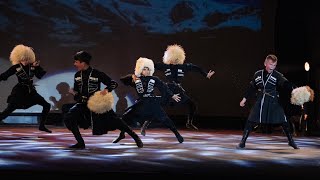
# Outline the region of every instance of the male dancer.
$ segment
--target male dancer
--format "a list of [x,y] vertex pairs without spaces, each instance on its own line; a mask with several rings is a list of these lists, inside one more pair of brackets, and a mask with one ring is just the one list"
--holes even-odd
[[77,143],[69,147],[71,148],[80,149],[85,149],[85,143],[79,131],[79,127],[87,129],[91,126],[93,135],[99,135],[106,134],[110,130],[114,130],[118,129],[124,132],[126,132],[135,140],[136,144],[139,148],[143,147],[143,144],[141,140],[135,132],[119,117],[115,113],[112,109],[102,114],[94,113],[88,108],[87,103],[89,99],[95,92],[100,91],[101,83],[106,84],[106,88],[100,92],[103,96],[104,94],[109,93],[119,85],[107,75],[104,73],[90,66],[90,62],[92,57],[88,52],[84,51],[78,51],[74,56],[74,65],[78,70],[74,77],[74,89],[70,91],[74,94],[75,99],[77,102],[64,116],[64,121],[67,128],[72,132],[74,136],[77,141]]
[[41,95],[37,93],[36,89],[33,83],[34,76],[40,79],[47,73],[40,65],[40,61],[36,61],[35,53],[32,48],[21,44],[16,46],[15,46],[10,55],[10,59],[12,66],[6,71],[0,75],[0,81],[7,80],[11,76],[15,74],[18,78],[18,82],[13,88],[10,95],[7,99],[8,106],[0,115],[0,121],[1,121],[10,115],[14,111],[17,109],[27,109],[35,105],[40,105],[43,109],[42,108],[41,118],[39,126],[39,130],[51,133],[52,131],[46,128],[45,124],[48,114],[50,110],[50,105]]
[[[163,57],[163,63],[155,63],[155,69],[164,72],[167,80],[167,84],[171,91],[175,94],[179,94],[181,97],[181,101],[177,102],[172,100],[170,96],[164,98],[164,105],[170,106],[174,106],[185,105],[188,107],[188,115],[186,125],[186,127],[191,129],[198,130],[198,128],[193,124],[194,118],[195,113],[197,108],[196,104],[187,94],[186,90],[182,86],[182,81],[186,73],[191,72],[197,72],[209,79],[216,72],[210,70],[206,73],[203,69],[196,65],[191,63],[185,63],[185,58],[186,58],[184,49],[179,45],[175,44],[173,45],[169,45],[166,50]],[[141,134],[145,136],[145,131],[147,127],[151,122],[151,120],[146,120],[141,129]]]
[[[152,60],[147,58],[139,58],[136,63],[135,74],[130,74],[121,78],[121,81],[126,85],[134,87],[139,97],[135,104],[128,108],[128,110],[123,114],[122,119],[127,122],[134,119],[140,118],[139,120],[143,122],[144,120],[149,119],[156,119],[163,123],[167,127],[174,133],[178,141],[181,143],[185,141],[176,128],[173,122],[167,115],[161,106],[159,98],[156,97],[154,93],[155,88],[158,88],[162,94],[165,93],[169,94],[170,97],[176,101],[180,101],[180,97],[176,94],[173,94],[165,84],[158,77],[152,76],[154,72],[154,64]],[[125,138],[125,132],[121,131],[118,138],[113,142],[116,143]]]

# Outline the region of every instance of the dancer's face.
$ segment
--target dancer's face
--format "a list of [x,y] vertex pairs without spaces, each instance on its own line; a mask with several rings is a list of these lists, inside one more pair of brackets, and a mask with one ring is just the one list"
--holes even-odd
[[25,59],[23,59],[19,62],[24,66],[25,66],[29,64],[27,60]]
[[270,73],[275,69],[277,65],[277,61],[275,62],[274,63],[272,59],[266,59],[264,64],[265,66],[266,71],[269,73]]
[[85,62],[82,62],[78,60],[75,60],[74,63],[74,65],[77,69],[79,71],[85,70],[87,66]]
[[150,76],[150,71],[148,67],[144,67],[141,74],[144,76]]

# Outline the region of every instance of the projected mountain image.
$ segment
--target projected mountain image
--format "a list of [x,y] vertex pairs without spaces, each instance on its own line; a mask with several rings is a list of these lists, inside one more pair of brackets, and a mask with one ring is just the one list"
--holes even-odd
[[221,28],[234,27],[241,27],[256,31],[261,29],[259,1],[253,3],[249,1],[218,1],[196,0],[192,1],[170,0],[161,1],[155,0],[131,0],[109,1],[85,1],[77,0],[35,1],[18,0],[14,1],[2,1],[0,4],[1,9],[0,16],[1,27],[0,32],[5,33],[14,33],[14,37],[18,39],[23,38],[23,34],[41,33],[45,32],[50,39],[59,40],[61,46],[92,46],[97,45],[95,41],[82,42],[84,36],[89,36],[88,29],[90,34],[102,36],[123,31],[141,31],[153,34],[171,34],[188,31],[195,32],[213,30]]

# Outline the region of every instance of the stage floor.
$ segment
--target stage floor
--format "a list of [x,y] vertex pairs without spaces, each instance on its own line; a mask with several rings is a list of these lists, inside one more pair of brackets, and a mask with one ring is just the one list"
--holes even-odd
[[249,136],[245,149],[235,149],[240,140],[242,132],[235,130],[201,130],[196,131],[184,129],[179,130],[185,140],[182,144],[177,141],[173,133],[167,129],[153,128],[148,129],[146,136],[140,135],[139,129],[134,129],[141,138],[144,144],[144,148],[137,148],[132,138],[126,134],[126,138],[117,144],[111,143],[118,135],[119,131],[110,131],[109,134],[98,136],[91,135],[91,130],[80,130],[86,143],[86,148],[82,150],[75,150],[66,148],[76,142],[73,136],[65,127],[47,126],[54,132],[50,134],[36,130],[38,126],[1,126],[0,127],[0,174],[12,176],[44,176],[59,175],[63,176],[72,175],[87,176],[102,175],[129,176],[134,175],[158,177],[165,176],[170,177],[174,175],[187,177],[205,175],[233,177],[245,176],[256,177],[279,177],[283,176],[302,177],[317,175],[320,171],[320,137],[295,137],[296,142],[301,149],[296,150],[287,145],[287,139],[281,132],[270,134],[253,133]]

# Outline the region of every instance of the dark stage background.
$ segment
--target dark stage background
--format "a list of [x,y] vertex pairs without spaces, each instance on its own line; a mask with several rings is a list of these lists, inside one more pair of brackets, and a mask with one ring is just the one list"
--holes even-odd
[[[298,84],[305,85],[304,78],[297,78],[289,74],[303,73],[303,62],[311,56],[297,56],[293,59],[291,54],[303,48],[290,50],[290,47],[295,47],[291,37],[293,36],[303,41],[304,37],[300,35],[297,29],[290,26],[292,22],[287,19],[298,18],[299,14],[289,11],[284,4],[277,1],[257,0],[252,1],[242,0],[192,0],[188,1],[172,0],[159,1],[155,0],[129,0],[107,1],[57,0],[53,1],[19,0],[11,1],[0,1],[0,34],[2,42],[0,46],[0,69],[3,73],[10,65],[8,58],[11,51],[14,46],[21,43],[33,47],[37,57],[48,73],[43,79],[36,81],[38,92],[51,102],[53,112],[59,112],[60,104],[71,101],[65,96],[67,89],[72,85],[74,72],[72,55],[79,50],[86,50],[93,55],[92,66],[107,73],[110,77],[118,81],[120,77],[134,71],[135,61],[140,57],[148,57],[156,62],[162,61],[162,57],[167,45],[176,44],[183,46],[186,52],[186,62],[191,62],[207,70],[211,69],[217,72],[210,81],[198,74],[187,74],[183,85],[198,105],[198,115],[205,117],[246,117],[248,108],[240,108],[239,103],[253,73],[263,67],[263,62],[266,55],[270,53],[276,53],[279,57],[279,70],[296,80],[303,80]],[[120,85],[114,93],[117,104],[113,108],[120,113],[133,102],[135,95],[133,90]],[[16,81],[16,77],[11,77],[7,82],[1,82],[0,99],[0,111],[6,107],[6,99]],[[36,106],[26,110],[17,110],[17,112],[41,112],[41,107]],[[167,111],[171,115],[181,115],[185,113],[184,109]],[[155,72],[158,77],[163,78],[163,74]],[[54,97],[59,103],[53,102]]]

